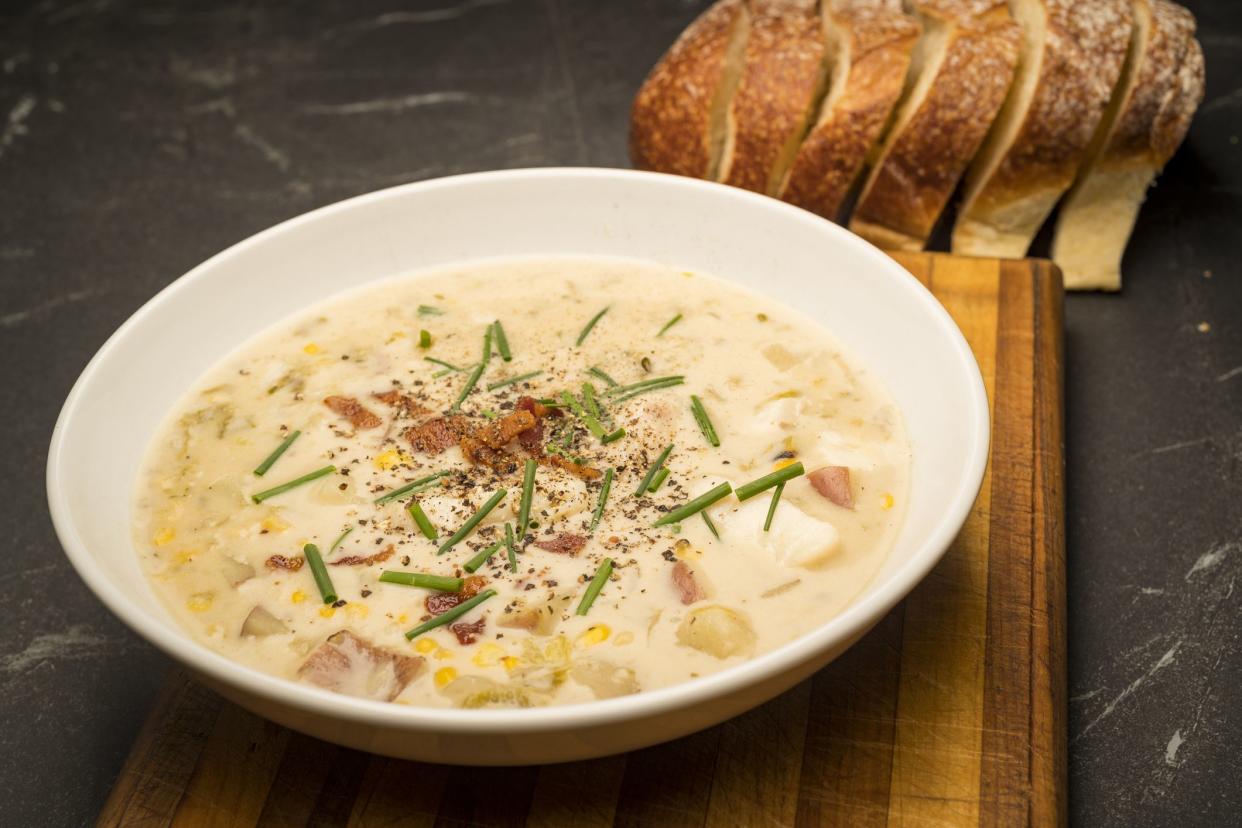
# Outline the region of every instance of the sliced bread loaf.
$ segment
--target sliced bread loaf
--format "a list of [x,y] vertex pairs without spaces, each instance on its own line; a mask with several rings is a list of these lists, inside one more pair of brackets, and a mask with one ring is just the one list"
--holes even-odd
[[900,96],[913,51],[922,30],[918,23],[885,0],[843,0],[823,4],[823,18],[831,69],[829,85],[816,122],[807,135],[797,153],[779,193],[782,199],[833,220],[838,219],[844,202],[859,179],[869,152],[876,146]]
[[849,228],[880,246],[891,249],[922,250],[940,214],[999,111],[1009,89],[1018,55],[1019,27],[1011,19],[1004,0],[911,0],[908,6],[922,25],[923,35],[915,49],[903,99],[861,193]]
[[748,13],[744,0],[721,0],[703,13],[687,28],[651,71],[633,102],[631,113],[630,152],[634,167],[702,178],[713,178],[723,145],[727,107],[741,69],[741,61],[746,39]]
[[816,0],[749,0],[750,24],[740,78],[727,112],[725,141],[716,178],[724,183],[767,194],[776,193],[813,116],[826,79],[825,42]]
[[1195,20],[1189,11],[1166,0],[1135,0],[1135,30],[1125,73],[1072,190],[1059,211],[1051,256],[1061,268],[1067,288],[1116,290],[1121,288],[1121,259],[1148,187],[1182,141],[1204,93],[1204,64],[1201,50],[1195,38]]
[[1018,258],[1024,256],[1039,229],[1073,180],[1120,76],[1133,26],[1129,0],[1013,0],[1012,8],[1023,29],[1022,47],[1015,81],[994,126],[966,176],[964,198],[953,233],[952,251],[959,254]]

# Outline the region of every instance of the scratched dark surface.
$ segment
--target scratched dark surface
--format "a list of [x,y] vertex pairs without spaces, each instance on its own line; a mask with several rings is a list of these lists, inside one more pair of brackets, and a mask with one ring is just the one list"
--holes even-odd
[[[0,415],[6,437],[0,461],[6,546],[0,571],[4,612],[0,633],[0,786],[6,793],[3,822],[16,825],[88,823],[102,803],[166,666],[166,660],[114,621],[74,577],[54,537],[45,507],[42,473],[54,416],[77,373],[114,328],[166,283],[213,253],[282,219],[358,193],[411,180],[482,169],[551,165],[624,166],[627,104],[646,70],[702,4],[686,0],[350,2],[259,4],[83,1],[2,4],[0,23]],[[1186,144],[1149,198],[1126,262],[1123,296],[1073,296],[1067,306],[1071,814],[1082,825],[1237,824],[1242,799],[1242,560],[1242,217],[1242,20],[1234,1],[1194,2],[1208,65],[1208,96]]]

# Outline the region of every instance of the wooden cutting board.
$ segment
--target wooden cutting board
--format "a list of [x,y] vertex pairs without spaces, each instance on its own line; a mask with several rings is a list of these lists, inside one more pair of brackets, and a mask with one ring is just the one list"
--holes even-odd
[[980,363],[993,407],[992,461],[975,509],[945,559],[915,591],[855,647],[811,679],[758,709],[707,731],[636,753],[580,763],[528,768],[463,768],[392,760],[329,745],[253,717],[174,670],[142,729],[100,817],[101,825],[346,825],[678,826],[1047,825],[1067,822],[1064,527],[1062,404],[1062,293],[1060,276],[1049,263],[912,254],[898,259],[942,301],[965,333]]

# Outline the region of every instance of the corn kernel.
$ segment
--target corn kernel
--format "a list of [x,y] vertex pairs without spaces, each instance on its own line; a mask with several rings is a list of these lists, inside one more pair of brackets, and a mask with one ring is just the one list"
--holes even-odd
[[409,464],[413,462],[413,458],[409,455],[397,449],[390,449],[381,453],[374,458],[373,463],[378,469],[386,471],[394,468],[402,464]]
[[201,613],[211,608],[214,597],[212,593],[207,592],[192,594],[187,601],[187,606],[192,612]]
[[274,532],[279,533],[289,528],[290,524],[284,521],[277,516],[271,515],[263,519],[260,524],[262,529],[268,532]]
[[881,504],[883,509],[888,510],[892,509],[895,501],[893,495],[889,493],[883,493]]
[[445,648],[440,648],[435,653],[434,657],[438,660],[447,660],[455,657],[455,652]]
[[404,624],[408,623],[408,616],[406,613],[402,613],[397,619],[397,623],[405,625]]
[[457,671],[452,667],[444,667],[434,673],[434,682],[438,688],[443,688],[457,677]]
[[333,617],[336,611],[334,607],[330,606],[324,606],[319,609],[319,615],[324,618],[329,618]]
[[608,639],[611,634],[611,629],[605,624],[598,624],[590,627],[582,634],[578,637],[575,643],[578,647],[583,648],[596,645]]
[[518,658],[511,656],[506,656],[501,659],[501,663],[507,672],[511,672],[519,666],[521,662]]
[[307,343],[303,348],[304,352],[309,355],[313,355],[318,354],[320,350],[316,343]]
[[420,638],[415,644],[416,651],[421,654],[427,654],[432,652],[437,649],[438,646],[434,640],[427,638]]
[[178,552],[175,557],[176,561],[181,564],[186,564],[193,560],[196,554],[196,550],[186,549]]
[[793,458],[787,458],[776,462],[774,465],[774,471],[783,469],[800,461]]
[[702,556],[701,552],[692,546],[690,542],[683,538],[675,542],[674,549],[674,553],[677,558],[682,559],[696,559]]
[[175,530],[171,528],[164,528],[157,533],[152,540],[157,547],[161,547],[171,542],[176,536]]
[[369,607],[364,603],[358,602],[356,603],[350,603],[346,605],[346,609],[349,614],[354,617],[360,619],[366,618],[369,614]]
[[306,596],[304,592],[300,590],[295,590],[290,597],[291,602],[295,604],[301,603],[305,600]]
[[499,645],[489,642],[481,645],[476,653],[471,660],[476,666],[485,667],[496,666],[505,654],[503,649]]

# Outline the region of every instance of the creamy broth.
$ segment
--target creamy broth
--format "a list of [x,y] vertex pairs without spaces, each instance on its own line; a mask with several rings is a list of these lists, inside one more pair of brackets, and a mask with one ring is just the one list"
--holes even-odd
[[[423,706],[520,706],[581,702],[663,687],[709,674],[783,645],[834,617],[860,593],[890,550],[903,514],[910,457],[899,411],[883,388],[823,330],[768,299],[707,275],[620,260],[520,260],[416,274],[340,296],[266,332],[213,368],[179,404],[149,450],[136,496],[135,533],[143,566],[168,609],[200,642],[249,667],[355,695]],[[660,527],[657,520],[724,482],[735,488],[798,463],[806,473],[789,479],[764,531],[775,488],[741,502],[732,492],[701,512]],[[451,593],[380,580],[383,572],[415,572],[466,580]],[[515,533],[512,572],[504,525],[518,531],[527,458],[538,458],[527,534]],[[316,544],[338,599],[326,604],[305,545]],[[507,492],[477,526],[441,555],[437,552],[499,490]],[[470,596],[479,601],[451,624],[405,636]],[[255,503],[253,495],[330,466],[323,476]],[[605,558],[614,566],[584,615],[577,611]],[[692,394],[700,400],[720,445],[713,447],[692,410]],[[635,491],[670,444],[656,491]],[[490,358],[476,371],[494,320],[500,321],[511,360],[504,360],[499,336],[489,335]],[[296,430],[300,433],[260,477],[253,470]],[[375,503],[386,494],[443,471],[415,493]],[[472,575],[462,567],[498,542],[502,545]],[[437,539],[420,530],[410,504],[416,501]],[[607,498],[592,529],[608,469],[613,471]],[[538,370],[538,376],[498,387],[497,383]],[[478,384],[453,407],[475,372]],[[580,345],[583,329],[606,307]]]

